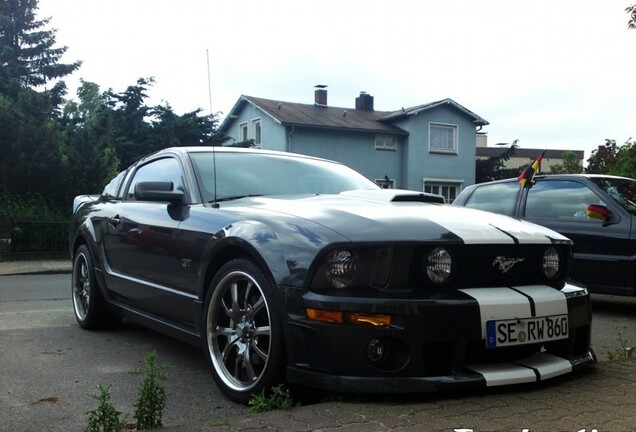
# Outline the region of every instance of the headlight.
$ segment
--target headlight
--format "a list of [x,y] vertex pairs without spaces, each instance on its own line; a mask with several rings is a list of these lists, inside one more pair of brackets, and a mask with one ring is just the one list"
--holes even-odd
[[559,274],[560,266],[560,257],[556,249],[550,246],[544,253],[542,261],[542,269],[545,276],[550,280],[555,278]]
[[357,270],[357,264],[356,259],[352,252],[348,250],[336,250],[329,253],[327,265],[325,269],[325,275],[328,281],[336,288],[343,288],[349,286],[354,281]]
[[439,247],[431,251],[431,252],[426,259],[426,274],[431,281],[436,284],[442,284],[448,281],[452,272],[452,258],[449,252],[445,248]]
[[393,248],[369,248],[353,249],[345,248],[335,249],[327,253],[321,260],[314,275],[312,282],[312,287],[317,289],[344,288],[353,286],[377,288],[382,289],[387,284],[393,259]]

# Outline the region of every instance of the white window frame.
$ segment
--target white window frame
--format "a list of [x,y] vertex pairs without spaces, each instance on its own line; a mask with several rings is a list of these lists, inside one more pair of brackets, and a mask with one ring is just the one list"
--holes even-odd
[[248,122],[243,122],[238,124],[238,133],[237,138],[238,136],[237,142],[243,142],[247,140],[248,138]]
[[393,135],[387,135],[385,134],[383,135],[380,134],[375,136],[375,150],[392,151],[397,151],[397,136]]
[[[461,191],[464,181],[463,179],[451,179],[429,178],[423,178],[422,189],[423,192],[433,193],[444,196],[446,204],[451,204]],[[445,194],[443,188],[455,188],[455,193],[453,198],[449,192]],[[432,190],[432,188],[439,188],[436,190]],[[431,188],[428,191],[427,188]]]
[[[254,144],[255,148],[261,148],[262,140],[262,125],[261,118],[257,118],[252,120],[252,137],[250,137],[254,140]],[[259,135],[257,138],[257,130]]]
[[[435,122],[431,122],[429,125],[429,153],[454,154],[454,155],[458,154],[458,126],[454,124],[439,123]],[[452,131],[452,149],[438,147],[436,148],[433,147],[433,128],[438,128]]]

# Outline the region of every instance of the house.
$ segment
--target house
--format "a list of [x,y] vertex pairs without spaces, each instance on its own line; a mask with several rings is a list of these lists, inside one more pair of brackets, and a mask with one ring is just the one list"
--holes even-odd
[[373,96],[362,91],[355,101],[355,108],[332,107],[328,105],[326,86],[316,86],[313,104],[307,104],[267,99],[249,96],[241,96],[218,129],[236,143],[253,140],[253,145],[265,149],[298,153],[335,160],[348,165],[384,187],[417,190],[439,194],[451,202],[464,186],[473,185],[475,178],[476,132],[486,125],[487,121],[451,99],[446,99],[395,111],[375,111]]
[[[504,168],[510,169],[514,169],[526,166],[533,163],[542,152],[542,149],[516,148],[515,153],[510,159],[504,162]],[[550,173],[552,165],[561,165],[564,163],[563,154],[566,150],[552,150],[546,150],[541,162],[541,168],[540,172],[545,173]],[[478,136],[476,152],[477,159],[487,159],[494,156],[498,156],[502,153],[507,150],[507,147],[487,147],[485,141],[485,137]],[[580,150],[570,150],[579,162],[581,167],[583,167],[584,151]]]

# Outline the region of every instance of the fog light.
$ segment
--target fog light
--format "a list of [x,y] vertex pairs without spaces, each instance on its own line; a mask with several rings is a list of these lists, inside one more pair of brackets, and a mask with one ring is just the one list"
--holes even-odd
[[386,356],[387,348],[384,342],[380,339],[374,338],[368,343],[367,350],[367,356],[369,360],[373,363],[377,363],[383,360]]

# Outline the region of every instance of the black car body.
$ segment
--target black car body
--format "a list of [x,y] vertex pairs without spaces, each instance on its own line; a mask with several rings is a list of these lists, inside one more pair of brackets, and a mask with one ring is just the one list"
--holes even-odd
[[[562,234],[574,241],[571,275],[572,279],[585,285],[591,292],[618,295],[636,295],[636,234],[634,227],[636,212],[636,180],[622,177],[599,175],[572,174],[568,175],[536,175],[532,188],[521,188],[515,178],[478,184],[466,187],[452,204],[504,214],[545,226]],[[589,206],[594,206],[591,212]]]
[[510,218],[432,203],[438,198],[417,192],[379,189],[374,183],[341,164],[298,155],[246,149],[197,147],[166,149],[141,160],[112,181],[101,196],[76,196],[70,228],[70,247],[73,258],[73,302],[77,322],[86,329],[116,324],[122,316],[204,348],[214,379],[229,398],[242,402],[280,382],[331,390],[362,392],[411,392],[532,382],[563,374],[595,361],[590,346],[591,311],[586,289],[566,283],[572,242],[554,231]]

